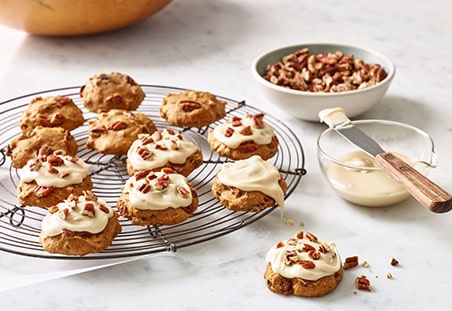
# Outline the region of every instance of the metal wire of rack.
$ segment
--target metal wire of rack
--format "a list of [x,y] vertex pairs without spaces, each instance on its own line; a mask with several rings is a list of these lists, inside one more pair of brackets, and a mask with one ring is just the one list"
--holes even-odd
[[[175,252],[179,249],[187,247],[223,236],[240,229],[260,219],[275,210],[277,206],[258,212],[233,212],[223,207],[211,193],[211,184],[221,165],[229,160],[211,151],[206,138],[208,130],[219,124],[221,120],[207,127],[197,128],[181,128],[168,125],[160,116],[159,109],[162,99],[169,93],[180,93],[184,88],[152,85],[141,85],[147,96],[137,111],[143,112],[151,118],[159,129],[168,128],[182,132],[185,138],[196,144],[203,151],[204,165],[194,171],[188,178],[198,192],[199,204],[197,211],[185,222],[170,226],[134,226],[127,219],[120,217],[122,232],[115,239],[112,245],[102,252],[81,257],[46,253],[38,242],[42,217],[46,216],[47,210],[39,207],[18,205],[16,189],[20,179],[20,171],[12,167],[9,158],[5,154],[5,150],[11,139],[20,133],[19,119],[32,98],[59,95],[70,97],[83,111],[87,121],[96,116],[84,108],[79,95],[80,87],[68,87],[29,94],[0,103],[0,184],[0,251],[33,257],[53,259],[105,259],[131,257],[163,252]],[[78,156],[91,165],[91,176],[94,185],[93,192],[115,207],[121,187],[128,178],[124,157],[99,154],[84,147],[88,136],[88,127],[85,121],[85,125],[71,132],[79,144]],[[274,128],[279,141],[278,153],[269,161],[283,174],[288,185],[286,198],[290,196],[306,173],[304,166],[305,160],[301,143],[294,133],[284,124],[270,115],[266,115],[264,120]],[[261,111],[248,105],[243,101],[239,102],[222,96],[216,96],[227,102],[227,120],[233,116],[241,116],[260,113]]]

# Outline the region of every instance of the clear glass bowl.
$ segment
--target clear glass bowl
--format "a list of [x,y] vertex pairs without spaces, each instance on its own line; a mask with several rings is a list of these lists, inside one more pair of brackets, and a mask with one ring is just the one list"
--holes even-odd
[[[335,130],[329,128],[320,134],[317,140],[317,151],[318,161],[323,174],[336,192],[344,199],[355,204],[366,206],[385,206],[399,203],[410,196],[399,183],[395,181],[369,156],[338,134]],[[361,120],[351,122],[378,142],[384,150],[392,152],[398,155],[422,174],[427,175],[430,169],[435,168],[437,164],[433,139],[425,132],[413,126],[393,121],[377,120]]]

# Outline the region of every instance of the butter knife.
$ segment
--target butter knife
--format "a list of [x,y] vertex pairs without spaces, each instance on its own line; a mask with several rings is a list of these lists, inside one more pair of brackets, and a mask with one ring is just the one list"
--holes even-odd
[[444,213],[452,210],[452,198],[446,191],[401,159],[392,153],[386,151],[374,140],[358,128],[353,125],[342,108],[333,108],[329,109],[325,109],[319,112],[320,121],[326,124],[347,140],[375,158],[376,162],[394,179],[400,183],[406,190],[412,196],[426,208],[431,211],[437,213]]

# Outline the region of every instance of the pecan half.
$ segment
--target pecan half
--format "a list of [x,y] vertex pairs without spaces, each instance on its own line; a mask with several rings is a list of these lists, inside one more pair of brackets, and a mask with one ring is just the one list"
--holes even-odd
[[116,121],[109,124],[108,129],[111,130],[117,131],[125,129],[129,126],[128,125],[126,122],[122,121]]
[[98,137],[105,133],[106,132],[106,128],[104,126],[100,125],[92,127],[89,131],[89,134],[92,136]]
[[184,100],[180,102],[179,101],[179,105],[184,112],[190,112],[200,108],[203,106],[198,102],[190,100]]

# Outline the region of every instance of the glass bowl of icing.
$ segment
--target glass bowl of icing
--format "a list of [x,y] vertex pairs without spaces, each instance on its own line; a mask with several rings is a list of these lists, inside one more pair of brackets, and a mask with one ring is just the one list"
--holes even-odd
[[[374,158],[346,140],[333,129],[329,128],[320,134],[317,140],[317,154],[319,165],[323,174],[333,189],[344,199],[355,204],[365,206],[386,206],[398,203],[406,199],[410,196],[400,184],[392,178],[375,162]],[[410,125],[398,122],[385,120],[361,120],[352,121],[353,125],[359,128],[380,144],[384,150],[395,153],[406,162],[426,176],[431,169],[437,167],[437,161],[434,148],[434,142],[430,135],[422,130]]]

